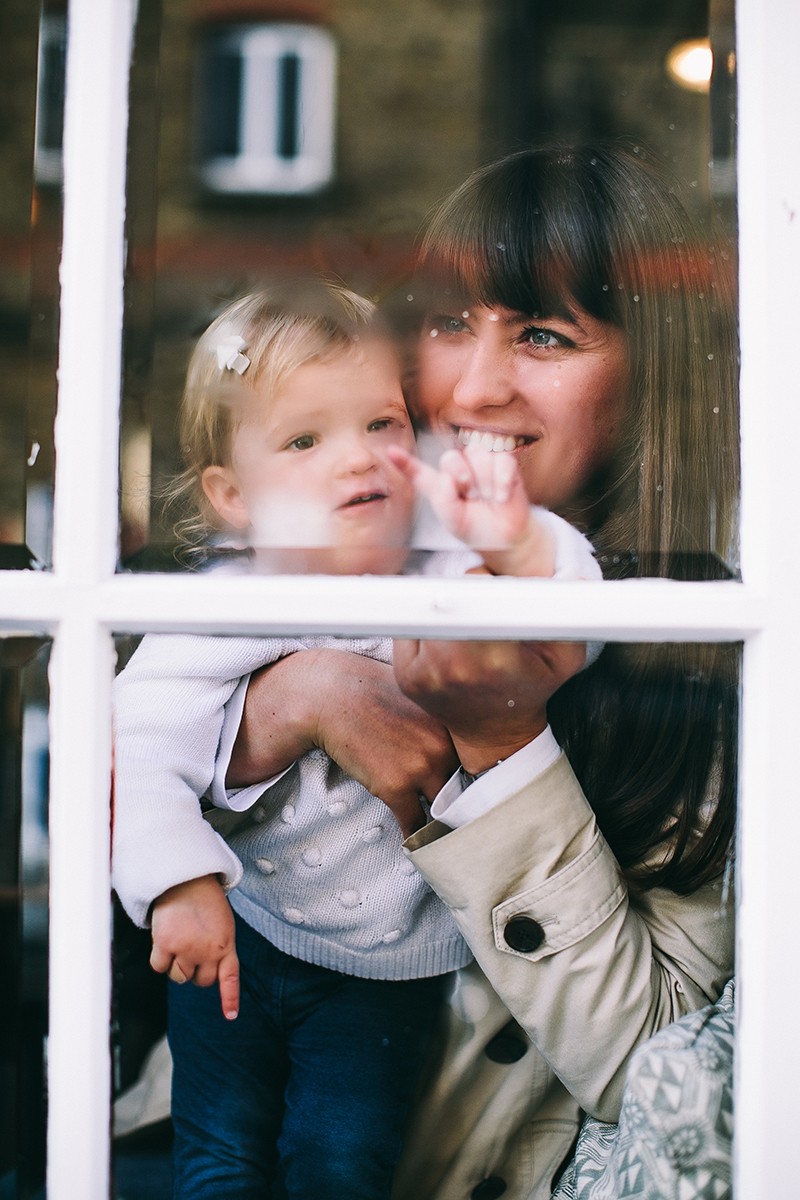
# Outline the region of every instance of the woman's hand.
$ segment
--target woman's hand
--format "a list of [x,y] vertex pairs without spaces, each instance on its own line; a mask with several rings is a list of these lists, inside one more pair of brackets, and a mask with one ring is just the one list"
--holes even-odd
[[586,648],[584,643],[398,640],[394,644],[394,673],[403,692],[449,729],[459,758],[465,769],[473,774],[488,768],[527,744],[547,727],[546,705],[549,699],[585,662]]
[[459,764],[451,739],[443,724],[404,695],[397,683],[391,666],[357,654],[329,649],[300,651],[254,674],[248,687],[243,718],[227,776],[230,787],[258,782],[288,767],[301,754],[316,746],[324,750],[343,770],[389,807],[406,837],[425,822],[419,796],[432,800]]

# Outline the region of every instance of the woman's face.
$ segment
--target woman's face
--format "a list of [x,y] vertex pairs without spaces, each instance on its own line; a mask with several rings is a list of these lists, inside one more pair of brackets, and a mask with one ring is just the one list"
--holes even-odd
[[429,315],[420,338],[417,393],[419,415],[432,429],[465,446],[478,439],[485,446],[514,453],[531,502],[554,508],[581,497],[595,474],[607,464],[619,440],[626,409],[628,370],[625,334],[617,328],[576,309],[573,322],[562,318],[540,319],[501,307],[459,306]]

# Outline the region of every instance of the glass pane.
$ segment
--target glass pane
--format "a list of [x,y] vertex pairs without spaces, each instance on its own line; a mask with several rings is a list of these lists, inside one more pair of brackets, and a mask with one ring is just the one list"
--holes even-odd
[[[521,1024],[487,996],[474,969],[448,975],[444,994],[434,998],[440,1017],[451,1013],[450,1040],[441,1038],[426,1053],[432,1071],[447,1048],[473,1067],[452,1091],[424,1093],[400,1168],[401,1196],[453,1195],[472,1168],[467,1166],[472,1146],[480,1149],[486,1178],[507,1182],[515,1157],[503,1146],[520,1111],[533,1116],[547,1089],[552,1104],[559,1089],[535,1049],[548,1050],[576,1096],[629,1050],[614,1044],[615,1031],[628,1030],[634,1043],[675,1017],[715,1000],[733,972],[733,878],[731,841],[736,820],[737,734],[741,647],[737,645],[608,644],[593,664],[560,689],[548,709],[552,729],[568,757],[611,850],[594,841],[594,831],[564,763],[551,762],[541,785],[501,775],[509,763],[499,764],[490,793],[485,779],[474,782],[500,807],[482,808],[474,826],[481,832],[462,841],[457,830],[448,862],[449,836],[423,845],[445,847],[422,869],[461,910],[466,928],[483,948],[483,964]],[[131,659],[135,639],[119,639],[120,661],[134,691],[122,691],[118,707],[116,824],[125,838],[114,861],[126,907],[138,920],[152,900],[154,871],[176,883],[190,875],[207,836],[222,872],[231,851],[244,866],[243,880],[229,894],[246,990],[237,1021],[246,1022],[246,1055],[259,1059],[237,1123],[266,1104],[267,1045],[291,1058],[292,1097],[308,1083],[303,1073],[307,1052],[314,1072],[327,1059],[325,1046],[307,1049],[317,1017],[327,1006],[314,989],[349,977],[320,969],[318,937],[348,953],[363,933],[390,928],[396,935],[373,953],[407,951],[419,929],[399,896],[409,878],[400,846],[403,837],[385,806],[315,748],[267,788],[253,789],[251,806],[225,810],[211,804],[208,795],[188,802],[185,763],[197,780],[210,770],[217,740],[209,710],[215,683],[204,675],[180,677],[180,639],[154,635]],[[199,1062],[207,1064],[213,1093],[224,1095],[233,1071],[246,1068],[222,1016],[218,991],[167,983],[149,970],[150,936],[117,907],[114,1042],[120,1064],[114,1122],[114,1153],[119,1193],[168,1200],[170,1171],[170,1076],[173,1060],[165,1042],[164,986],[173,990],[177,1066],[184,1080]],[[643,1096],[630,1092],[631,1121],[648,1099],[647,1082],[660,1064],[675,1107],[654,1105],[641,1139],[666,1139],[692,1129],[689,1159],[656,1157],[659,1171],[702,1171],[723,1182],[731,1172],[732,1018],[725,999],[714,1017],[707,1010],[702,1038],[689,1020],[669,1034],[671,1050],[661,1045],[652,1061],[639,1059]],[[434,959],[444,943],[451,917],[428,896],[422,939]],[[357,657],[336,649],[341,667],[339,698],[351,695],[351,658],[365,687],[365,661],[377,646],[363,642]],[[373,880],[377,895],[358,883],[359,847],[396,881],[385,891]],[[192,655],[223,650],[225,663],[240,662],[245,639],[211,639],[205,647],[195,638]],[[608,954],[605,995],[594,995],[587,1038],[586,1000],[597,955]],[[600,1140],[599,1164],[614,1170],[612,1125],[588,1125],[586,1134]],[[562,1137],[554,1139],[566,1155],[579,1107],[560,1092]],[[480,932],[484,922],[530,962],[511,968],[492,936]],[[337,877],[318,891],[335,850],[325,830],[341,829]],[[342,1082],[347,1067],[338,1063],[334,1108],[358,1102]],[[202,1124],[212,1099],[194,1090],[189,1122]],[[553,939],[552,957],[536,961],[538,942],[512,944],[512,936]],[[559,977],[560,1000],[533,1000],[538,988],[548,993],[548,973]],[[325,1122],[311,1122],[305,1133],[311,1143],[324,1143]],[[517,1103],[508,1104],[516,1063],[524,1077]],[[392,755],[392,731],[386,723],[381,748],[384,765]],[[328,1048],[346,1038],[347,1022],[326,1033]],[[210,1143],[229,1097],[205,1129]],[[265,748],[281,720],[264,720]],[[636,1154],[638,1127],[621,1132]],[[451,1185],[440,1190],[432,1183],[440,1170]],[[214,1070],[221,1040],[226,1046],[219,1073]],[[352,972],[359,985],[386,986]],[[250,943],[262,944],[270,972]],[[168,720],[172,742],[158,738]],[[558,851],[562,869],[546,865]],[[628,888],[620,891],[617,862]],[[203,744],[200,733],[207,722],[210,736]]]
[[20,568],[50,561],[53,472],[53,428],[57,342],[58,260],[61,232],[60,174],[65,24],[64,12],[45,5],[40,21],[39,6],[13,0],[0,13],[0,39],[3,68],[0,72],[0,91],[5,117],[0,135],[0,159],[4,183],[0,205],[0,228],[4,265],[0,309],[0,454],[0,568]]
[[[193,54],[203,32],[183,4],[141,4],[133,75],[128,220],[120,569],[150,571],[183,569],[175,528],[162,502],[182,463],[177,417],[189,357],[201,333],[226,304],[285,273],[322,272],[381,302],[409,345],[430,294],[412,280],[417,242],[433,208],[479,165],[536,142],[626,139],[631,153],[667,172],[702,234],[693,289],[684,283],[674,309],[668,304],[681,234],[655,233],[642,262],[664,326],[675,327],[674,354],[708,373],[699,412],[666,387],[676,426],[654,418],[639,458],[625,441],[628,470],[612,480],[627,495],[626,521],[644,507],[630,502],[641,469],[647,479],[648,525],[608,522],[596,547],[601,568],[608,577],[648,574],[716,580],[736,575],[737,436],[735,390],[725,391],[725,374],[733,376],[734,256],[732,7],[720,1],[682,0],[654,11],[631,0],[560,5],[507,0],[460,5],[457,29],[436,4],[417,6],[412,23],[404,6],[342,5],[330,27],[338,43],[336,179],[331,187],[300,197],[224,194],[200,183],[194,154],[204,131],[217,145],[237,136],[239,72],[199,72]],[[705,784],[724,790],[724,815],[708,858],[666,878],[671,887],[694,890],[704,870],[715,876],[720,912],[730,913],[729,874],[722,868],[734,812],[738,649],[672,647],[608,647],[596,666],[559,692],[549,716],[598,814],[636,892],[640,857],[654,851],[654,811],[668,825],[685,787],[693,790],[696,817],[702,821]],[[146,1182],[150,1200],[168,1185],[167,1057],[164,1052],[162,980],[147,975],[148,938],[117,912],[116,1177]],[[715,53],[712,84],[684,86],[667,73],[667,60],[676,45],[710,36]],[[537,286],[556,322],[519,336],[536,350],[562,346],[571,328],[543,271]],[[467,434],[489,432],[521,451],[539,437],[484,418],[457,424]],[[231,390],[250,368],[250,347],[234,329],[221,370]],[[465,307],[433,309],[445,322],[424,328],[443,340],[474,318],[475,294],[468,294]],[[606,322],[631,334],[651,298],[629,287],[627,322]],[[636,368],[656,370],[645,349],[655,310],[647,309]],[[704,310],[706,343],[683,319],[690,301]],[[633,830],[616,829],[617,812],[607,798],[621,793]],[[727,942],[720,955],[720,977],[702,984],[715,995],[731,967]],[[196,128],[196,116],[210,105],[225,128]],[[226,835],[237,847],[254,838],[255,821]],[[488,1196],[507,1186],[499,1173],[483,1180]],[[560,498],[566,516],[582,520],[571,493]],[[631,283],[596,279],[600,292]],[[217,108],[202,89],[221,86]],[[634,811],[640,789],[647,801],[644,817]],[[532,318],[541,306],[533,302],[519,309]],[[709,248],[718,236],[723,245],[712,261]]]
[[[435,206],[479,165],[530,144],[621,139],[668,178],[699,230],[692,285],[674,282],[676,236],[657,232],[635,252],[651,262],[650,290],[677,288],[680,307],[692,300],[701,326],[690,335],[684,307],[673,316],[666,294],[658,297],[647,321],[676,322],[685,330],[696,417],[678,437],[697,445],[694,461],[709,460],[717,481],[685,474],[683,488],[670,487],[660,456],[670,450],[643,441],[642,530],[627,533],[621,556],[641,555],[634,572],[699,576],[736,574],[737,417],[735,393],[735,235],[732,5],[726,0],[680,0],[654,11],[635,3],[550,5],[509,0],[496,5],[469,4],[460,12],[458,37],[432,6],[422,6],[413,25],[355,3],[342,8],[329,28],[338,46],[336,178],[332,186],[305,196],[223,195],[200,183],[197,155],[209,137],[233,136],[249,101],[242,70],[210,71],[203,46],[246,46],[241,27],[216,16],[198,24],[184,5],[166,5],[170,20],[160,23],[161,5],[146,2],[140,8],[132,84],[122,458],[121,566],[127,570],[173,570],[186,564],[178,554],[177,514],[164,501],[184,463],[176,424],[187,364],[201,332],[234,299],[309,271],[324,273],[376,301],[407,338],[428,298],[413,273],[416,246]],[[656,526],[675,505],[684,540],[667,563]],[[673,60],[678,49],[693,49],[702,77],[681,78]],[[249,84],[253,96],[283,95],[287,78],[276,68],[273,79]],[[217,542],[231,534],[230,524],[216,514]],[[311,538],[293,509],[297,541]],[[619,557],[620,547],[601,537],[599,548]],[[656,378],[652,386],[673,393],[674,386]],[[247,529],[233,543],[252,540]],[[707,559],[721,557],[719,572]]]
[[48,800],[47,645],[29,638],[12,638],[0,642],[0,695],[2,730],[0,741],[2,852],[0,887],[0,952],[4,965],[2,1039],[0,1043],[0,1103],[3,1115],[0,1145],[0,1195],[11,1200],[42,1196],[45,1168],[45,1062],[47,1027],[48,881],[47,804]]

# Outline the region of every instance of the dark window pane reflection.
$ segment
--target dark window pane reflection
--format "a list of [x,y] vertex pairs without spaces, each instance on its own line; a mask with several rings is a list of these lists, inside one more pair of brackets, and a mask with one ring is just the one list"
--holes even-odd
[[39,1199],[44,1180],[46,1111],[45,1064],[47,1022],[48,894],[47,798],[48,794],[47,645],[32,639],[14,638],[0,643],[0,945],[0,975],[4,981],[0,996],[0,1197],[4,1200]]

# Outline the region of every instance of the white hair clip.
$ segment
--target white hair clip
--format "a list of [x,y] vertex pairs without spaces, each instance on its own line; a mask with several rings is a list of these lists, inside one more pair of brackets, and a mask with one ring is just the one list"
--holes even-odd
[[234,333],[223,333],[216,345],[216,353],[219,370],[229,369],[242,376],[251,364],[250,358],[242,352],[246,344],[240,336]]

